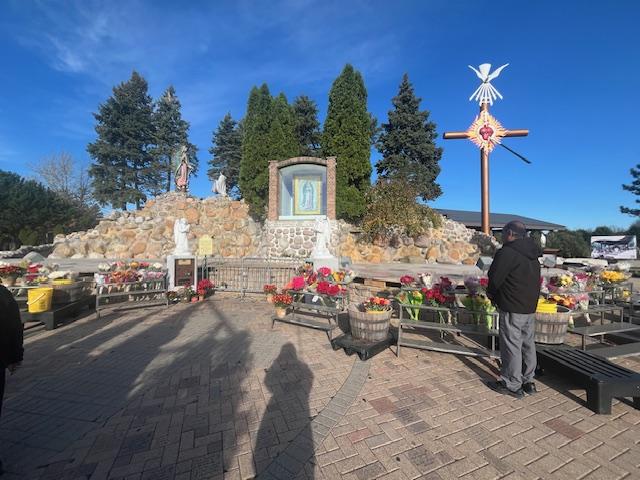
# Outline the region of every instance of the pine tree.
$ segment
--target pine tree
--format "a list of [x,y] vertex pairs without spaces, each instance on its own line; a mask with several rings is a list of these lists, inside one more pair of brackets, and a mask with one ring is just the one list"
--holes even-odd
[[96,130],[98,137],[95,142],[88,145],[87,150],[94,161],[88,172],[92,178],[95,199],[102,205],[110,204],[116,208],[126,209],[128,203],[135,203],[138,209],[146,199],[146,194],[154,188],[157,168],[152,151],[155,139],[152,99],[148,94],[148,86],[146,80],[134,71],[130,79],[113,88],[113,95],[99,107],[99,112],[94,114],[97,121]]
[[197,176],[198,160],[196,155],[197,147],[189,142],[188,137],[189,123],[181,118],[181,106],[173,86],[169,86],[157,103],[154,118],[156,137],[155,141],[156,145],[153,152],[160,167],[155,171],[154,179],[155,183],[152,193],[157,195],[162,191],[170,191],[172,187],[172,177],[176,166],[172,164],[172,159],[178,149],[183,145],[187,146],[189,161],[194,167],[192,175]]
[[322,137],[322,150],[324,155],[337,157],[336,187],[336,210],[338,217],[351,221],[359,220],[365,210],[365,194],[370,187],[371,166],[370,161],[370,149],[375,122],[367,110],[367,94],[361,74],[348,63],[333,83],[329,96],[328,112]]
[[[640,163],[634,168],[630,168],[630,173],[633,178],[632,184],[623,184],[622,187],[623,189],[632,193],[636,196],[640,196]],[[620,206],[621,213],[628,214],[636,217],[640,216],[640,208],[631,208],[623,206]],[[640,204],[640,199],[636,198],[635,201],[636,204]]]
[[295,130],[296,124],[293,109],[288,103],[286,96],[281,92],[277,97],[273,98],[272,109],[272,114],[268,136],[269,152],[269,160],[274,160],[278,161],[297,156],[299,153],[299,145]]
[[318,113],[318,109],[316,103],[307,96],[302,95],[295,99],[293,106],[296,122],[296,133],[300,147],[299,155],[304,156],[321,156],[320,147],[321,133],[319,128],[320,124],[317,117]]
[[270,129],[272,105],[272,99],[267,85],[263,84],[260,88],[253,87],[250,93],[243,127],[242,154],[239,176],[239,185],[242,196],[249,206],[251,214],[255,217],[260,218],[264,217],[268,193],[268,163],[270,159],[271,148],[268,142]]
[[439,162],[443,150],[435,145],[436,134],[436,125],[428,120],[429,112],[419,110],[421,99],[415,96],[414,90],[406,73],[399,87],[398,95],[392,99],[392,103],[395,108],[388,113],[388,123],[382,124],[382,132],[379,137],[376,145],[378,150],[382,155],[382,159],[375,164],[379,178],[394,179],[402,179],[412,185],[424,201],[433,200],[442,194],[440,187],[435,181],[440,171]]
[[221,172],[225,174],[228,191],[231,193],[238,184],[241,158],[242,158],[242,132],[240,126],[233,119],[230,113],[227,113],[220,123],[217,129],[213,134],[212,142],[213,146],[208,150],[213,156],[208,162],[210,167],[206,173],[211,181],[215,181]]

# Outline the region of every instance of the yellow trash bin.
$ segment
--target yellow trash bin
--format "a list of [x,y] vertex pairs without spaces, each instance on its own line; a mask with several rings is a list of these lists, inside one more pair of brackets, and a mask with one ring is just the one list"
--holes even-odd
[[41,313],[50,310],[51,308],[53,293],[53,288],[47,287],[40,287],[42,288],[28,289],[28,299],[27,304],[29,313]]

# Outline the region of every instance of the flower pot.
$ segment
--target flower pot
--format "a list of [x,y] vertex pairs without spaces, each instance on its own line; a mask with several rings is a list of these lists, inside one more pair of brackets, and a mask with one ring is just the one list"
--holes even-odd
[[203,295],[199,295],[199,297],[198,297],[200,302],[204,301],[205,297],[204,293]]
[[272,293],[268,293],[267,295],[266,293],[266,299],[267,303],[273,303],[273,295]]
[[17,277],[13,275],[8,275],[10,276],[4,276],[0,277],[1,280],[3,285],[7,287],[14,286],[16,282],[17,278]]
[[350,305],[348,310],[349,316],[349,322],[351,330],[351,334],[353,338],[369,341],[381,341],[387,338],[392,310],[376,311],[361,311],[354,305]]
[[199,301],[198,297],[195,296],[191,298],[191,303],[195,303]]
[[275,313],[278,318],[283,318],[286,316],[287,310],[286,308],[282,307],[276,307],[275,309]]
[[567,331],[570,315],[570,309],[558,305],[556,313],[549,313],[535,312],[534,339],[536,343],[549,344],[563,344],[565,335]]

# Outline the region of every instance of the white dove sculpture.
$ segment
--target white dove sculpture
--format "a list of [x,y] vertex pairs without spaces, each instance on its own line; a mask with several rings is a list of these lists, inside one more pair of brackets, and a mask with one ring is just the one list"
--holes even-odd
[[492,105],[494,100],[498,98],[503,99],[502,95],[497,90],[490,82],[494,79],[498,77],[502,70],[510,64],[506,64],[501,66],[490,73],[491,65],[486,63],[479,65],[478,70],[470,65],[469,68],[473,70],[482,82],[482,83],[468,99],[478,101],[479,104],[486,103]]

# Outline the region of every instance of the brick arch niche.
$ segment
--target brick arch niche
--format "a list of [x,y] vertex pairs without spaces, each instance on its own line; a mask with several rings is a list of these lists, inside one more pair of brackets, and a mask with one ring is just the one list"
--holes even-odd
[[[321,158],[317,157],[294,157],[285,160],[269,162],[269,187],[268,220],[276,221],[281,219],[292,220],[306,220],[325,217],[330,220],[336,220],[335,206],[336,178],[336,157]],[[315,209],[301,210],[296,208],[296,201],[301,189],[300,185],[308,180],[313,185],[317,185],[319,199]]]

